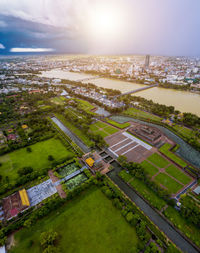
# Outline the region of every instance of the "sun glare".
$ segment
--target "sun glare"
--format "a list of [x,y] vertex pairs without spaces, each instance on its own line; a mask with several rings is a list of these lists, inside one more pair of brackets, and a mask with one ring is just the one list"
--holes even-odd
[[89,29],[90,35],[97,37],[108,36],[110,37],[113,36],[117,35],[120,29],[120,22],[121,18],[120,17],[120,13],[116,10],[115,10],[108,8],[99,8],[95,10],[91,14],[89,18]]

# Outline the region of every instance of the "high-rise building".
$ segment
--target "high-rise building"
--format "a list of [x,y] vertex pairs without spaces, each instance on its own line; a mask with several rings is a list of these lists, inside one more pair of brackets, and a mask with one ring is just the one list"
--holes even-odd
[[149,68],[150,60],[150,55],[146,55],[145,60],[145,68]]

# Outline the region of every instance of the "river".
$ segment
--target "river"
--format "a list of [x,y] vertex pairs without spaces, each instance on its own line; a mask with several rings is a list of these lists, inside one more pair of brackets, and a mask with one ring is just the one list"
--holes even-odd
[[[138,92],[136,95],[149,99],[154,100],[152,101],[162,104],[175,106],[174,107],[178,110],[182,112],[190,112],[200,116],[200,95],[198,94],[185,91],[181,91],[172,89],[166,89],[158,87],[155,87],[150,89]],[[98,79],[93,79],[89,81],[84,81],[84,83],[89,82],[101,87],[120,90],[121,92],[125,92],[144,87],[144,85],[135,83],[118,80],[111,79],[107,78],[96,78]],[[94,77],[94,76],[83,73],[78,73],[66,71],[58,69],[56,69],[49,71],[44,71],[40,76],[44,77],[53,78],[58,78],[71,80],[76,81],[81,80],[79,79]]]

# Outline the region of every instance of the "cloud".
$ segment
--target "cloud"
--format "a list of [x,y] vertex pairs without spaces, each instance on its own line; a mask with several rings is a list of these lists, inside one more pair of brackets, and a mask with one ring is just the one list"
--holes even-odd
[[7,27],[7,26],[6,22],[5,22],[1,20],[0,21],[0,28],[2,28]]
[[5,49],[5,46],[4,45],[0,43],[0,49]]
[[11,47],[10,52],[19,53],[35,53],[39,52],[37,53],[44,52],[51,52],[55,51],[54,49],[50,48],[12,48]]

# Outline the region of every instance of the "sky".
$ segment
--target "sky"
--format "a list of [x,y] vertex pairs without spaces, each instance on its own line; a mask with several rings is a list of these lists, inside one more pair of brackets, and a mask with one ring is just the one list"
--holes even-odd
[[8,54],[33,53],[49,53],[108,54],[140,54],[186,56],[200,56],[200,0],[55,0],[0,0],[0,55]]

